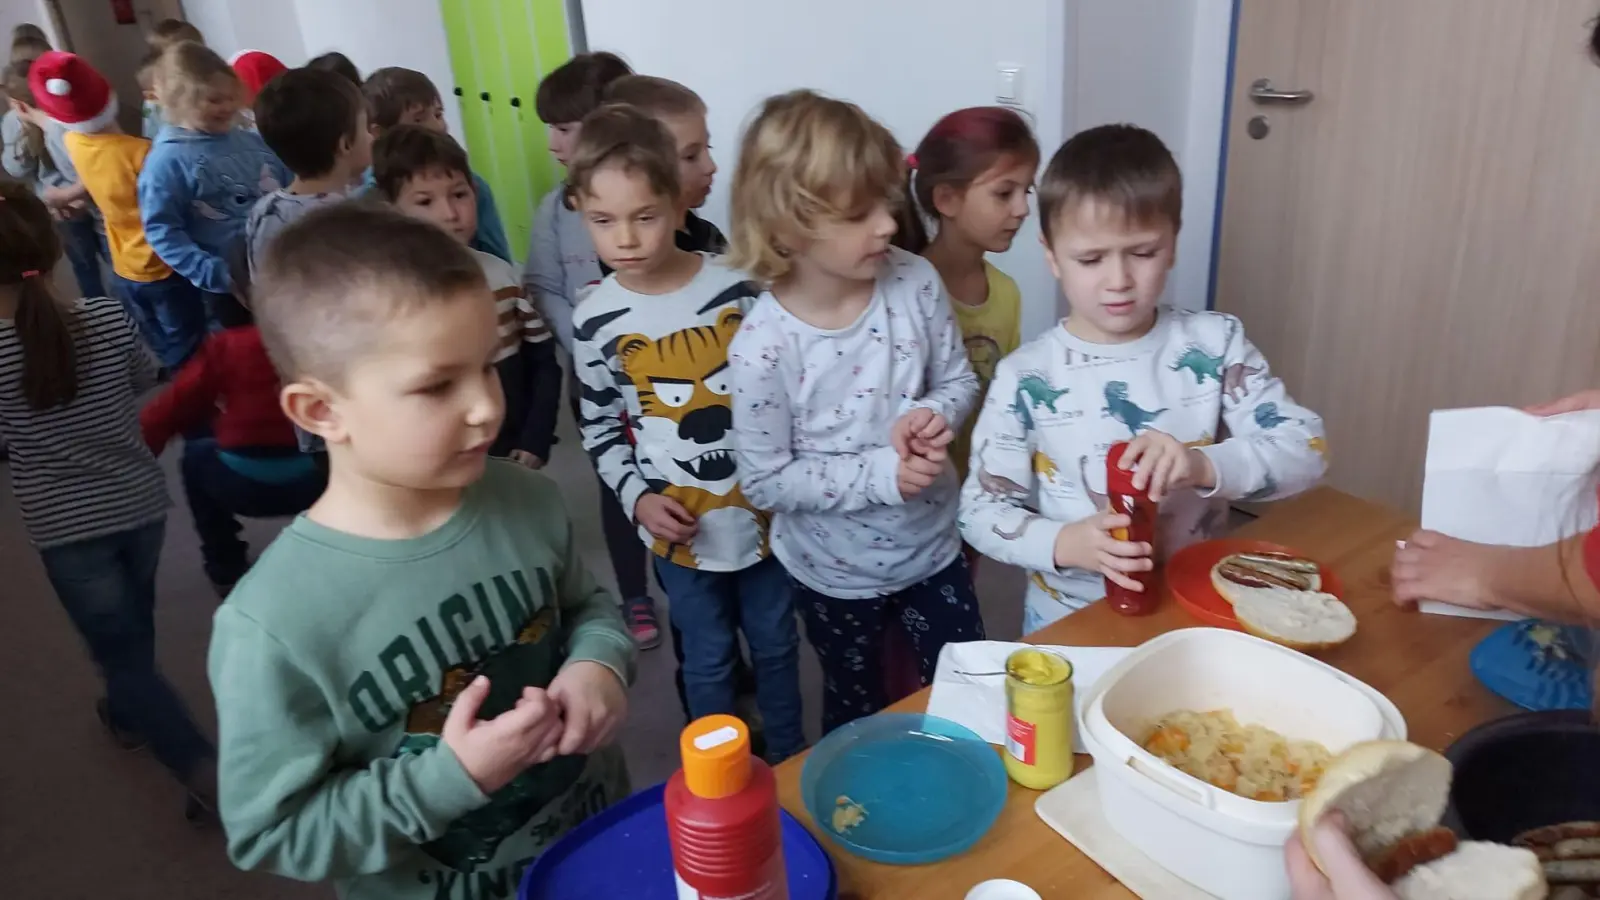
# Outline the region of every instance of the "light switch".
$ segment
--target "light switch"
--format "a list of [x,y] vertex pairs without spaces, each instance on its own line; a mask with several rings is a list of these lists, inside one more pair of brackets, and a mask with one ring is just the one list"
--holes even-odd
[[998,104],[1016,106],[1022,104],[1022,80],[1023,68],[1022,64],[1002,62],[997,64],[997,74],[995,100]]

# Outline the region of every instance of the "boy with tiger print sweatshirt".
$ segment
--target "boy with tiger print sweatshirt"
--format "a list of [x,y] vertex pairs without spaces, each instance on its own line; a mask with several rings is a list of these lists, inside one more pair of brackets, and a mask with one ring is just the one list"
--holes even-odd
[[804,743],[798,675],[798,636],[788,575],[768,551],[767,516],[751,507],[740,489],[733,448],[727,349],[759,289],[715,258],[677,248],[674,234],[685,210],[674,138],[663,123],[630,106],[609,106],[586,117],[568,171],[568,191],[590,232],[600,259],[614,271],[585,295],[574,312],[574,370],[581,384],[580,429],[602,479],[639,526],[684,642],[683,674],[691,717],[736,713],[734,669],[741,629],[750,648],[769,759],[776,762],[801,750]]

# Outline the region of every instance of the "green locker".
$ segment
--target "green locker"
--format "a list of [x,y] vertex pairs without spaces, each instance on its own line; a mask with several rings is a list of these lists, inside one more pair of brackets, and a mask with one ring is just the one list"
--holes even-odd
[[514,255],[520,257],[528,247],[534,208],[539,200],[563,175],[549,155],[545,130],[534,111],[534,96],[540,79],[572,56],[565,0],[442,0],[443,17],[465,132],[463,136],[475,170],[493,189]]

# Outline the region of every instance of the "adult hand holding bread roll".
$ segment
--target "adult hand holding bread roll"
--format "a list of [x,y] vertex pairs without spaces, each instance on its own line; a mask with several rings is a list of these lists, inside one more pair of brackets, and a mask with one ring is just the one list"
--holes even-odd
[[[1393,897],[1399,900],[1542,900],[1549,890],[1539,860],[1532,850],[1484,842],[1457,842],[1454,834],[1438,825],[1448,802],[1452,768],[1448,760],[1431,750],[1402,741],[1375,741],[1357,744],[1335,758],[1301,806],[1297,839],[1312,865],[1327,876],[1328,893],[1318,893],[1324,885],[1295,870],[1297,849],[1286,850],[1298,900],[1308,897],[1332,897],[1344,900]],[[1373,880],[1355,879],[1337,836],[1328,834],[1343,821],[1356,857],[1363,861]]]

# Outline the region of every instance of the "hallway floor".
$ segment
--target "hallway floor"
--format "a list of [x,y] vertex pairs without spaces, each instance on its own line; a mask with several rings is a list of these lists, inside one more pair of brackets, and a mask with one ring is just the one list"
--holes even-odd
[[[22,530],[6,478],[0,478],[0,605],[7,617],[0,635],[0,680],[16,687],[0,757],[0,875],[6,897],[26,900],[328,900],[334,893],[325,885],[303,885],[273,876],[238,872],[225,857],[220,829],[193,829],[182,817],[180,792],[148,754],[119,751],[99,727],[93,711],[98,681]],[[205,673],[205,656],[216,599],[201,571],[197,544],[175,475],[176,448],[165,457],[173,497],[181,502],[170,514],[160,579],[159,658],[207,732],[214,733],[215,717]],[[636,788],[660,782],[676,768],[676,734],[683,723],[672,685],[672,654],[666,646],[642,653],[638,682],[632,690],[630,717],[622,738]],[[598,483],[581,452],[570,420],[562,420],[562,442],[547,473],[561,484],[591,571],[612,585],[596,508]],[[991,636],[1008,640],[1019,634],[1022,573],[987,560],[979,569],[978,590]],[[801,663],[808,724],[814,739],[819,711],[819,678],[813,656],[804,650]],[[245,529],[254,549],[264,548],[284,522],[252,522]]]

